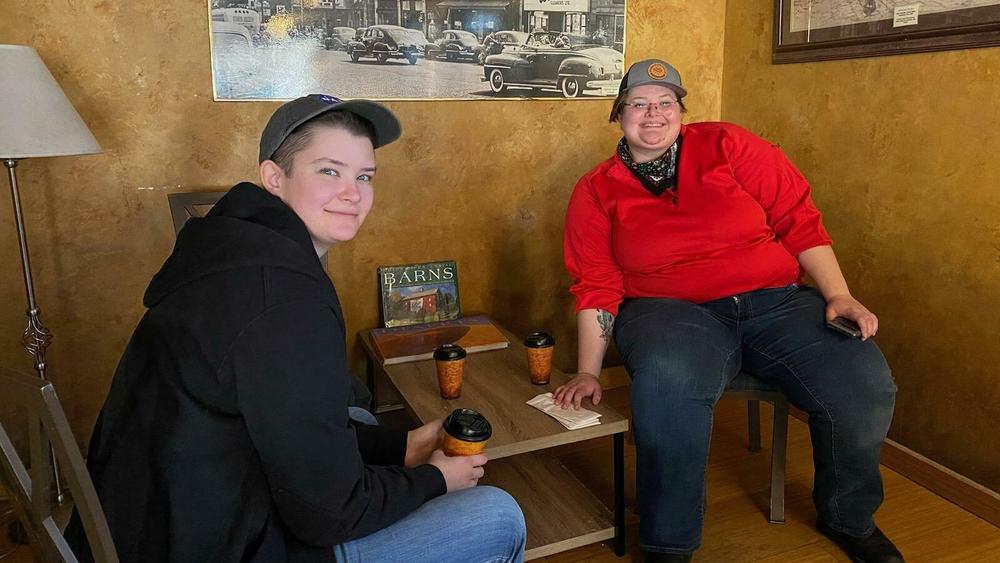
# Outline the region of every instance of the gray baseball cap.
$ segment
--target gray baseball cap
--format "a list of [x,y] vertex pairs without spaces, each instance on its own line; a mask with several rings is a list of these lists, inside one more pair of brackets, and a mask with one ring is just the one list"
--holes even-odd
[[375,132],[374,149],[384,146],[398,139],[402,131],[399,121],[389,109],[378,103],[367,100],[355,100],[343,101],[336,97],[322,94],[309,94],[286,103],[279,107],[270,118],[261,135],[259,153],[259,163],[270,159],[288,136],[297,128],[313,118],[330,111],[344,111],[352,113],[370,122]]
[[657,84],[665,86],[674,91],[680,99],[687,95],[686,89],[682,86],[681,78],[679,72],[670,64],[658,59],[648,59],[634,63],[630,66],[620,85],[619,96],[634,87],[647,84]]

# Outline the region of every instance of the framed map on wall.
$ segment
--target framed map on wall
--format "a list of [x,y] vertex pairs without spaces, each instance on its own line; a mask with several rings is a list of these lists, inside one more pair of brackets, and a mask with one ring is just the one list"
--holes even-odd
[[775,0],[774,37],[772,62],[776,64],[875,56],[1000,45],[1000,0]]
[[626,0],[207,0],[215,100],[255,100],[290,99],[313,92],[325,92],[341,98],[395,100],[549,98],[588,98],[616,96],[624,68]]

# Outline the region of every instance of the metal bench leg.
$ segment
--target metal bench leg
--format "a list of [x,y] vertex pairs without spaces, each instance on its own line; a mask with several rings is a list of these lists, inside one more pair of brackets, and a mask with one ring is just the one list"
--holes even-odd
[[747,400],[748,410],[748,438],[749,440],[748,449],[753,452],[757,452],[761,450],[760,415],[760,404],[759,400]]
[[769,522],[777,524],[785,522],[784,503],[787,443],[788,417],[788,403],[784,400],[776,400],[774,404],[774,411],[772,435],[771,486],[770,511]]

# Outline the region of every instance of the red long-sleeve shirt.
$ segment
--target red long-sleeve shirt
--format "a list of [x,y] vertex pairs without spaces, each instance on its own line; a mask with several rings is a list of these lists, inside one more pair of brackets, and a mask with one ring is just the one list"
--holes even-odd
[[810,198],[810,188],[801,174],[777,147],[733,124],[709,122],[681,126],[683,144],[679,156],[676,205],[669,191],[659,196],[649,193],[617,155],[603,162],[581,178],[574,189],[567,211],[564,241],[564,260],[573,281],[570,291],[576,296],[576,309],[601,308],[615,315],[623,298],[648,297],[674,298],[700,303],[748,291],[791,284],[801,280],[802,270],[795,256],[810,248],[832,243]]

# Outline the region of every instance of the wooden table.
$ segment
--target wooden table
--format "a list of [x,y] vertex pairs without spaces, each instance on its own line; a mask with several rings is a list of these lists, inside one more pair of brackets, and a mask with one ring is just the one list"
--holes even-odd
[[[422,424],[444,416],[461,407],[476,409],[491,422],[493,433],[485,451],[490,459],[483,482],[503,488],[518,501],[525,516],[528,533],[526,559],[534,559],[613,538],[615,553],[620,556],[625,553],[624,520],[624,434],[628,429],[628,419],[604,404],[595,407],[585,400],[586,407],[602,414],[600,425],[571,431],[549,416],[526,404],[527,400],[541,393],[553,391],[569,378],[554,368],[549,385],[537,386],[530,383],[525,352],[519,338],[500,327],[512,343],[506,349],[468,354],[461,397],[454,400],[441,399],[438,389],[435,362],[430,360],[384,366],[372,342],[370,331],[362,331],[359,335],[368,356],[368,383],[373,392],[373,412],[377,412],[376,379],[384,377],[394,386],[409,413]],[[610,510],[588,490],[545,449],[580,441],[613,435],[614,506]]]

